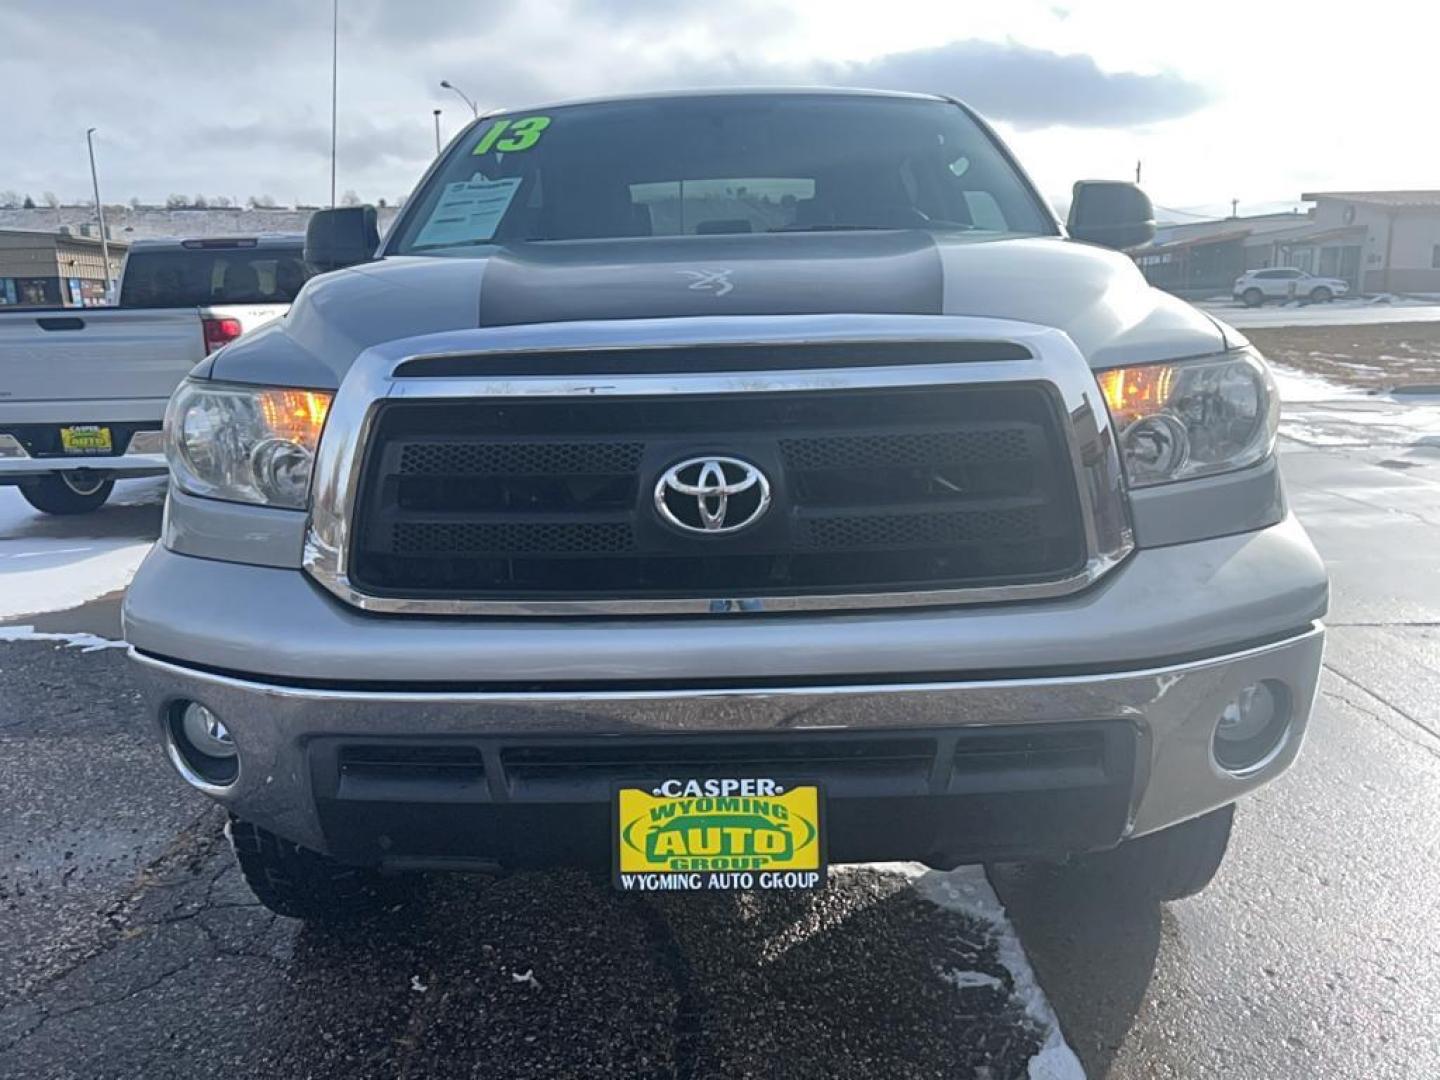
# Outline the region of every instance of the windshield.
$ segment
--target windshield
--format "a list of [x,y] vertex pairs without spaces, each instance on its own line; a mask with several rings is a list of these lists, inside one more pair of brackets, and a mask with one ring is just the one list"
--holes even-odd
[[203,247],[131,252],[124,267],[119,306],[135,308],[158,308],[242,304],[290,304],[310,273],[303,260],[303,249],[298,243],[293,247]]
[[415,197],[390,252],[423,253],[498,242],[857,229],[923,229],[1048,235],[1056,230],[1029,188],[986,132],[961,108],[938,100],[799,94],[772,96],[723,96],[629,101],[520,112],[487,118],[453,147],[446,162]]

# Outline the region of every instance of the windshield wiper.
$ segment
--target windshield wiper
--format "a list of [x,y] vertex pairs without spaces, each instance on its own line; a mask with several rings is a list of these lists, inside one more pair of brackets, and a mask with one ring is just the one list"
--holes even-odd
[[497,243],[493,240],[460,240],[442,243],[422,245],[413,245],[406,249],[402,254],[424,254],[435,251],[464,247],[473,247]]
[[977,231],[977,226],[957,222],[937,221],[907,225],[841,224],[790,225],[771,228],[767,232],[815,232],[838,231],[903,231],[912,230],[943,231]]
[[837,231],[891,231],[900,227],[869,224],[837,224],[822,223],[810,225],[789,225],[770,228],[767,232],[814,232]]

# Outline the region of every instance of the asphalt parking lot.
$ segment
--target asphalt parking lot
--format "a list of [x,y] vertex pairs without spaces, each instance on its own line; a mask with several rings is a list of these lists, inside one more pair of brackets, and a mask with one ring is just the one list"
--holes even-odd
[[1328,560],[1336,583],[1325,683],[1305,752],[1296,768],[1243,806],[1228,863],[1203,896],[1161,908],[1118,897],[1105,881],[1016,868],[923,875],[904,867],[844,868],[824,893],[788,896],[619,896],[604,882],[574,872],[420,880],[379,918],[344,930],[321,930],[272,916],[256,905],[231,864],[220,814],[173,776],[143,731],[122,649],[102,647],[118,634],[116,586],[133,554],[159,531],[157,492],[142,485],[91,521],[57,523],[28,518],[0,488],[0,563],[15,597],[58,576],[78,606],[42,611],[11,600],[0,633],[0,1077],[801,1077],[1075,1077],[1077,1057],[1090,1077],[1419,1077],[1440,1075],[1440,836],[1434,826],[1440,779],[1440,407],[1350,394],[1300,378],[1286,413],[1282,459],[1293,505]]
[[932,1077],[989,1067],[995,1076],[1019,1076],[1047,1038],[1043,1017],[1026,1015],[1027,985],[1017,986],[1009,929],[986,914],[993,895],[977,870],[911,885],[910,874],[872,867],[842,870],[833,888],[816,894],[639,898],[618,894],[603,880],[571,872],[421,880],[382,917],[344,930],[322,931],[268,914],[251,898],[228,854],[220,813],[173,781],[137,729],[123,654],[32,643],[7,645],[0,687],[6,705],[0,778],[7,811],[0,825],[0,927],[9,946],[0,955],[0,1077],[412,1077],[531,1076],[731,1077],[866,1075]]

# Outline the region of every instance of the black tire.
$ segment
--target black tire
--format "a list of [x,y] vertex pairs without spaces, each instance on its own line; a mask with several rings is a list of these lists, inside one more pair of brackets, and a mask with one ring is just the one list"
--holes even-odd
[[1309,295],[1309,299],[1311,303],[1329,303],[1333,298],[1333,293],[1328,287],[1320,286],[1312,290]]
[[231,815],[227,834],[245,880],[261,904],[276,914],[318,923],[344,923],[375,912],[396,899],[396,882],[369,868],[352,866],[284,839],[260,827]]
[[1258,288],[1252,287],[1245,290],[1242,294],[1242,301],[1246,307],[1252,308],[1261,306],[1264,301],[1264,293]]
[[1115,849],[1082,857],[1077,862],[1084,872],[1099,872],[1119,890],[1156,901],[1178,900],[1198,894],[1213,880],[1223,861],[1231,833],[1235,807],[1231,804],[1200,817],[1124,843]]
[[19,484],[21,495],[36,509],[52,515],[74,515],[92,512],[105,503],[114,487],[114,480],[93,476],[82,478],[62,473],[25,480]]

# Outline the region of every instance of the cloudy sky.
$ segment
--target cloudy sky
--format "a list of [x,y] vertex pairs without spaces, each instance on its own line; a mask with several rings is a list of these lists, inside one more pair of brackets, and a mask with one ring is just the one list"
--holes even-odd
[[[964,98],[996,122],[1046,194],[1059,203],[1076,177],[1132,177],[1136,159],[1156,203],[1191,213],[1227,210],[1236,197],[1243,212],[1295,205],[1301,191],[1346,188],[1440,187],[1440,140],[1434,136],[1440,5],[1420,0],[1174,3],[1169,0],[986,0],[870,0],[340,0],[339,186],[369,199],[405,195],[434,150],[432,109],[440,107],[447,137],[469,116],[467,106],[437,85],[447,77],[488,108],[643,89],[703,85],[820,83],[945,92]],[[273,197],[284,204],[329,198],[330,0],[0,0],[0,86],[7,88],[0,127],[0,191],[53,192],[66,202],[90,198],[84,130],[95,125],[105,200],[162,201],[169,193]]]

